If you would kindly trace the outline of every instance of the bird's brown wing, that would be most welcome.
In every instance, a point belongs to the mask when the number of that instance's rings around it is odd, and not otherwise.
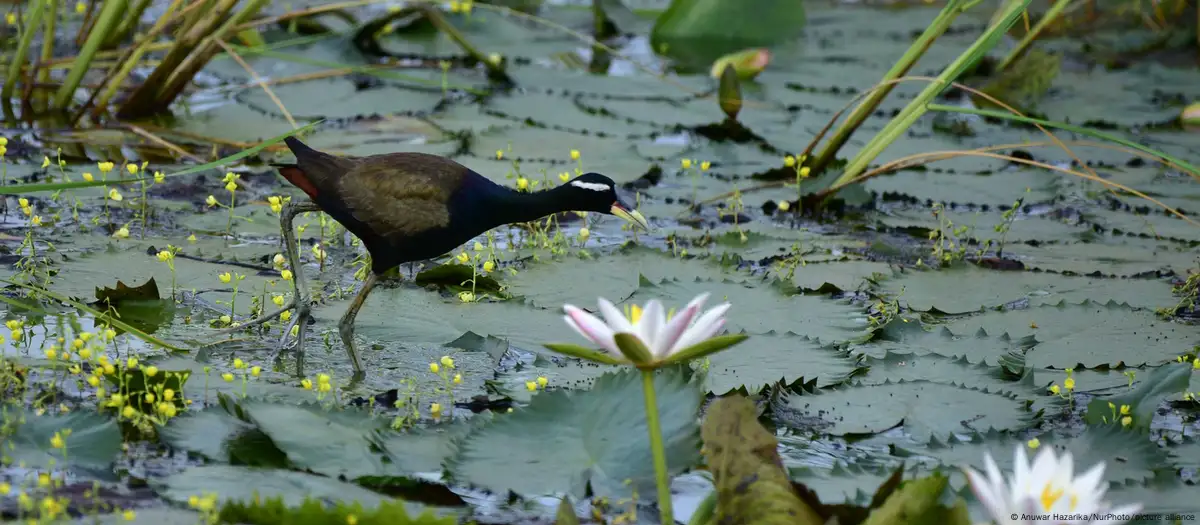
[[[398,153],[359,158],[354,168],[346,172],[338,181],[338,191],[350,213],[357,219],[370,227],[381,237],[416,234],[426,230],[448,225],[450,217],[446,204],[467,170],[461,164],[439,156],[415,153]]]

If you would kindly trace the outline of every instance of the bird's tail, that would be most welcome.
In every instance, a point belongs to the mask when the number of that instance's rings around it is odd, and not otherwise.
[[[329,182],[341,176],[349,167],[350,161],[313,149],[294,137],[286,137],[284,142],[296,157],[297,161],[293,164],[272,164],[284,178],[314,199],[321,193],[321,188],[328,187]]]

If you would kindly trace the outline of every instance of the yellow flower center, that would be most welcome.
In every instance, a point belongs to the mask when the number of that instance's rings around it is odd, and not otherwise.
[[[1043,510],[1047,510],[1052,508],[1053,504],[1062,497],[1064,493],[1064,489],[1056,489],[1051,483],[1047,483],[1042,492],[1040,498]]]
[[[642,314],[642,308],[636,304],[630,306],[630,309],[628,317],[631,323],[635,324],[639,321]]]

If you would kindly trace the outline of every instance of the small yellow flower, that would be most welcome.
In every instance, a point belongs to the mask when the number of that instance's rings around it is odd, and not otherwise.
[[[462,6],[460,2],[456,0],[452,0],[449,4],[449,10],[453,13],[460,13],[462,9]]]
[[[236,182],[232,181],[231,181],[227,183],[226,182],[225,189],[230,192],[234,192],[237,190],[237,186]]]
[[[707,171],[711,168],[711,163],[708,161],[703,161],[700,163],[700,167],[701,171]]]
[[[38,479],[37,483],[39,487],[48,487],[51,483],[51,477],[46,473],[41,473],[38,475]]]
[[[548,378],[547,378],[543,376],[539,376],[536,380],[539,387],[544,388],[548,385]]]
[[[136,369],[139,363],[138,359],[134,357],[130,357],[129,359],[128,357],[126,364],[128,369]]]
[[[221,315],[219,318],[222,324],[227,325],[231,324],[232,320],[231,316],[227,315]]]
[[[1053,385],[1049,388],[1049,389],[1051,393],[1055,395],[1059,395],[1061,391],[1059,386],[1057,384]]]
[[[232,382],[234,379],[234,375],[231,373],[222,373],[222,379],[227,382]]]
[[[43,221],[42,217],[39,215],[34,215],[31,219],[31,224],[34,226],[38,226],[42,225]]]
[[[136,409],[131,405],[126,405],[122,410],[122,414],[125,418],[129,419],[133,418],[136,414]]]
[[[23,321],[19,320],[10,320],[6,321],[5,325],[8,329],[13,330],[17,330],[23,327],[24,325]]]
[[[100,382],[98,377],[94,376],[90,376],[87,380],[88,384],[93,387],[98,387]]]
[[[227,284],[231,282],[232,276],[230,272],[225,272],[218,275],[218,279],[223,283]]]
[[[435,418],[440,417],[441,411],[441,405],[438,403],[431,403],[430,408],[431,415]]]
[[[277,295],[273,296],[272,301],[276,306],[281,307],[285,304],[285,299],[283,295]]]
[[[497,150],[496,149],[495,156],[497,160],[501,160],[504,158],[504,154],[503,150]]]
[[[785,167],[794,167],[796,163],[795,157],[791,155],[787,155],[784,159],[784,163]]]
[[[571,149],[573,150],[570,150],[570,158],[573,160],[579,160],[581,155],[579,151],[575,149]]]
[[[152,365],[144,368],[143,370],[144,374],[148,377],[154,377],[158,372],[158,368]]]
[[[495,267],[495,263],[491,260],[485,261],[482,267],[485,273],[489,273],[493,271]]]
[[[439,373],[440,369],[440,365],[436,362],[432,362],[429,366],[430,371],[435,374]]]
[[[1121,418],[1121,424],[1126,427],[1130,426],[1132,422],[1132,420],[1131,416],[1125,416]]]
[[[464,251],[459,253],[456,257],[456,258],[460,263],[464,263],[464,264],[470,261],[470,258],[468,254]]]
[[[98,168],[101,173],[107,173],[111,171],[114,167],[114,163],[110,162],[98,162],[97,164]]]
[[[777,206],[780,211],[787,212],[790,208],[790,203],[787,201],[778,201]]]
[[[174,417],[177,413],[177,410],[174,404],[165,402],[157,404],[156,408],[159,413],[168,418]]]
[[[136,518],[136,512],[133,510],[125,510],[122,514],[123,519],[126,521],[134,521]]]
[[[306,378],[301,381],[301,386],[306,390],[311,390],[312,388],[312,381]]]
[[[50,165],[50,161],[47,156],[44,156],[42,165],[41,166],[42,168],[46,168]]]
[[[1073,391],[1075,387],[1075,380],[1072,378],[1068,377],[1068,378],[1064,380],[1064,387],[1069,391]]]
[[[130,233],[126,226],[121,226],[117,231],[113,233],[113,237],[123,239],[129,237]]]
[[[82,348],[78,350],[78,352],[79,356],[83,359],[90,359],[91,355],[91,350],[87,348]]]
[[[268,202],[271,209],[274,213],[280,213],[282,208],[282,199],[278,196],[268,196]]]
[[[206,204],[210,207],[215,206],[219,203],[218,202],[215,197],[216,196],[210,195],[205,199]]]
[[[57,352],[54,346],[46,350],[45,350],[44,354],[47,359],[53,360],[57,360]]]
[[[88,172],[83,172],[82,175],[83,180],[90,182],[94,180],[94,177],[92,173]]]
[[[165,401],[170,401],[174,400],[175,394],[175,390],[168,388],[163,390],[162,396]]]
[[[58,449],[65,448],[66,444],[60,432],[55,432],[50,441],[52,447]]]
[[[197,242],[197,240],[194,234],[190,234],[187,240],[190,244],[193,244]]]
[[[527,381],[525,384],[528,390],[531,391],[536,391],[537,389],[537,383],[534,381]]]
[[[529,187],[529,180],[524,177],[518,177],[516,183],[517,189],[523,191],[527,190]]]
[[[454,360],[448,356],[441,356],[440,362],[443,366],[449,369],[453,369],[455,366]]]
[[[285,322],[289,321],[292,315],[291,311],[289,310],[281,313],[280,316],[281,321]]]
[[[811,170],[808,166],[800,168],[799,173],[798,173],[800,178],[808,178],[810,174]]]
[[[119,202],[123,200],[123,195],[115,188],[111,188],[108,194],[108,199]]]
[[[569,180],[570,176],[568,172],[561,172],[558,176],[561,182],[566,182]]]
[[[579,236],[581,240],[585,240],[589,238],[590,234],[590,230],[586,227],[582,227],[579,232]]]
[[[30,203],[28,199],[26,198],[19,198],[18,201],[19,207],[24,208],[28,208],[30,207]]]
[[[1123,415],[1129,415],[1131,411],[1131,409],[1130,405],[1122,405],[1120,408],[1120,414]]]
[[[16,26],[18,20],[16,14],[12,12],[10,12],[5,15],[6,24],[10,26]]]
[[[137,165],[132,163],[130,163],[126,165],[126,169],[131,175],[135,175],[137,174],[139,169]]]
[[[458,294],[458,298],[459,298],[461,302],[468,303],[475,301],[475,296],[472,292],[468,291],[463,291]]]
[[[681,165],[683,169],[690,169],[692,165],[692,161],[689,159],[682,159],[681,161]]]
[[[274,265],[278,266],[282,266],[286,261],[286,260],[282,254],[278,253],[274,255],[273,260]]]
[[[462,378],[461,374],[456,374],[453,378],[453,384],[458,385],[462,383]]]
[[[233,362],[233,365],[235,369],[242,369],[246,367],[246,365],[244,361],[239,358],[235,358]]]
[[[259,377],[261,373],[262,370],[260,366],[255,366],[250,369],[251,376],[255,377]]]
[[[0,482],[0,495],[8,495],[11,491],[11,485],[7,482]]]
[[[167,262],[173,258],[171,252],[164,250],[157,253],[157,258],[162,262]]]
[[[284,280],[291,280],[293,277],[293,273],[289,270],[285,269],[281,271],[281,278]]]
[[[84,14],[86,10],[87,6],[85,2],[80,1],[75,4],[75,12],[78,14]]]
[[[1040,445],[1040,440],[1037,438],[1033,438],[1027,441],[1027,446],[1031,449],[1035,449],[1039,447]]]
[[[499,65],[502,60],[502,56],[498,53],[490,53],[488,57],[488,62],[494,65]]]
[[[160,171],[155,171],[153,175],[154,182],[160,184],[165,182],[165,174]]]

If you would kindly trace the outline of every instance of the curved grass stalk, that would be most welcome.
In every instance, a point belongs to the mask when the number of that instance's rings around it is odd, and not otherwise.
[[[105,110],[117,91],[132,72],[134,68],[141,64],[140,58],[150,51],[155,39],[164,31],[167,26],[179,16],[183,16],[188,11],[187,7],[178,13],[176,13],[183,0],[173,0],[165,12],[146,34],[144,34],[135,46],[127,51],[120,59],[120,66],[112,70],[105,81],[106,85],[103,91],[92,103],[94,108],[93,114],[97,115]]]
[[[996,67],[997,72],[1003,71],[1024,54],[1033,41],[1041,35],[1047,27],[1062,15],[1066,8],[1073,0],[1057,0],[1053,6],[1046,12],[1033,28],[1028,30],[1021,40]]]
[[[281,101],[265,82],[259,74],[239,55],[223,40],[218,38],[215,42],[228,54],[250,75],[252,79],[266,94],[280,110],[286,119],[293,128],[299,127],[292,115]]]
[[[153,174],[138,177],[113,180],[73,181],[69,182],[25,184],[0,186],[0,195],[10,195],[30,193],[35,193],[68,189],[136,183],[153,180]],[[318,120],[262,142],[255,146],[211,162],[195,166],[165,175],[167,177],[181,176],[211,169],[221,169],[227,164],[258,153],[290,136],[308,131],[320,124],[324,120]]]
[[[970,66],[976,63],[1007,31],[1027,7],[1031,0],[1023,0],[1010,4],[1002,16],[966,50],[944,69],[935,82],[930,84],[919,94],[851,159],[843,172],[832,186],[839,187],[862,172],[872,161],[897,139],[922,115],[926,112],[926,106],[940,93],[949,86]]]
[[[13,92],[17,82],[21,77],[21,70],[31,47],[36,28],[41,25],[42,17],[45,10],[45,1],[34,1],[28,13],[27,24],[22,28],[17,48],[9,63],[4,84],[0,91],[0,98],[7,109],[10,105]]]
[[[50,79],[50,71],[40,65],[52,59],[56,37],[55,31],[58,12],[59,12],[59,0],[48,0],[48,8],[49,16],[46,17],[45,29],[43,33],[42,47],[39,61],[39,65],[36,77],[39,84],[48,84]],[[45,97],[39,92],[37,96],[38,100],[45,100]]]
[[[115,27],[119,23],[124,5],[124,0],[106,0],[95,25],[91,30],[67,77],[56,93],[52,103],[55,108],[66,109],[88,70],[95,55],[108,35]]]

